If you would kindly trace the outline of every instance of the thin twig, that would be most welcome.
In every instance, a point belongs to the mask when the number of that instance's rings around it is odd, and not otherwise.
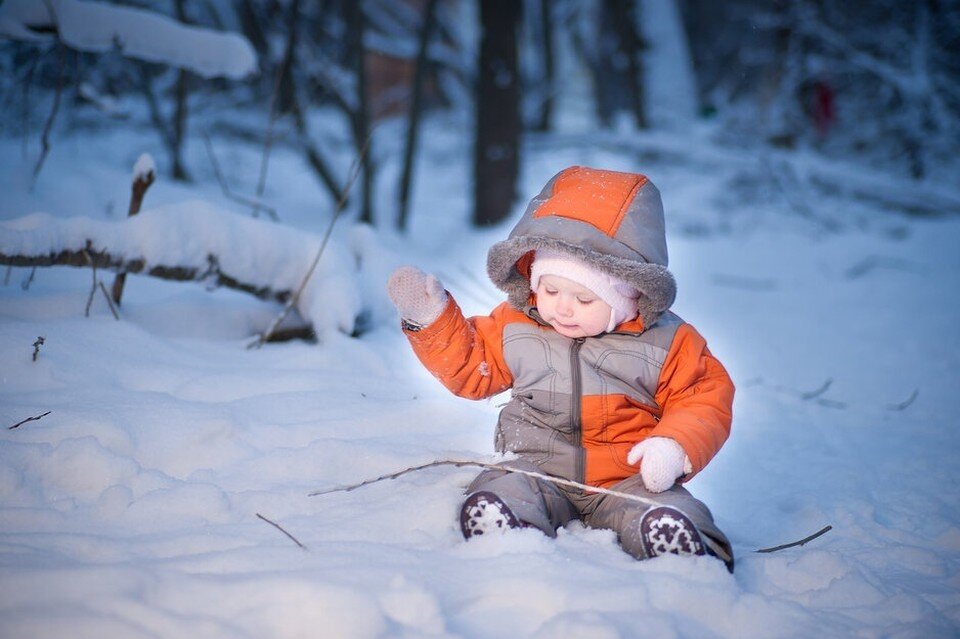
[[[66,48],[62,41],[59,45],[60,65],[54,99],[52,107],[41,136],[41,153],[35,166],[32,177],[31,189],[32,189],[42,168],[50,149],[49,137],[55,120],[59,110],[64,83],[66,62]]]
[[[255,207],[267,211],[274,221],[279,221],[279,216],[274,208],[257,199],[247,197],[233,193],[227,184],[221,170],[208,134],[205,130],[202,134],[205,144],[207,152],[222,192],[226,198],[247,206]]]
[[[293,308],[298,302],[309,280],[313,274],[325,250],[335,224],[343,212],[347,198],[352,187],[361,170],[363,158],[366,154],[370,141],[369,136],[363,146],[358,157],[354,161],[348,180],[340,197],[333,215],[327,227],[318,250],[312,262],[298,288],[285,304],[281,312],[258,338],[247,347],[250,348],[258,348],[268,341],[280,325],[287,317]]]
[[[29,289],[34,279],[37,269],[35,265],[31,270],[28,276],[21,284],[21,288],[25,291]]]
[[[800,397],[804,400],[810,400],[818,397],[824,393],[829,389],[833,382],[833,378],[829,378],[817,389],[812,391],[801,393]]]
[[[261,159],[259,176],[255,194],[258,200],[263,197],[265,189],[269,159],[274,139],[274,127],[277,117],[277,103],[283,77],[286,72],[292,52],[291,45],[295,42],[296,24],[290,32],[286,53],[283,60],[277,69],[272,93],[270,98],[267,129]],[[252,216],[258,217],[261,207],[258,203],[253,209]],[[291,11],[296,10],[292,6]]]
[[[115,319],[119,321],[120,319],[119,315],[111,297],[101,279],[98,283],[99,283],[99,287],[103,294],[107,302],[109,308]]]
[[[89,254],[87,250],[83,250],[82,253],[86,260],[92,268],[92,273],[93,281],[86,305],[85,313],[85,317],[89,317],[91,307],[95,293],[97,289],[97,271],[96,266]]]
[[[912,404],[917,398],[919,394],[919,389],[914,389],[911,395],[904,401],[894,405],[888,405],[887,407],[889,410],[900,411],[904,410]]]
[[[39,420],[48,415],[53,411],[48,411],[44,413],[33,417],[30,417],[23,420],[9,427],[8,426],[8,430],[12,430],[17,428],[26,423],[33,421]]]
[[[295,537],[278,524],[262,515],[260,513],[256,513],[256,516],[260,519],[271,525],[280,531],[305,551],[309,549],[303,544]]]
[[[815,533],[801,540],[769,548],[758,549],[756,553],[770,553],[797,546],[802,546],[826,533],[832,529],[832,525],[828,525]]]
[[[417,466],[408,468],[389,474],[357,483],[309,493],[308,496],[320,496],[340,492],[349,492],[359,488],[386,480],[395,479],[407,474],[433,467],[447,466],[462,467],[476,467],[486,469],[520,474],[556,484],[589,492],[619,497],[650,506],[661,506],[666,505],[657,501],[632,494],[581,483],[533,471],[492,463],[469,460],[437,460]]]

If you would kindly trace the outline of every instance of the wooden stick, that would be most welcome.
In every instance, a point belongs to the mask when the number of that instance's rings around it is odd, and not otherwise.
[[[660,502],[628,493],[585,484],[537,472],[491,463],[469,460],[437,460],[417,466],[408,468],[389,474],[357,483],[309,493],[308,496],[320,496],[338,492],[349,492],[364,486],[386,480],[395,479],[404,475],[432,467],[446,466],[465,467],[476,467],[486,469],[520,474],[556,484],[589,492],[614,496],[651,506],[662,506],[667,505]]]
[[[120,321],[120,318],[116,308],[110,295],[107,291],[105,286],[102,280],[98,280],[99,287],[102,292],[110,310],[116,320]]]
[[[278,524],[267,518],[259,513],[256,513],[256,516],[260,519],[271,525],[280,531],[305,551],[309,549],[303,544],[295,537]]]
[[[31,186],[31,191],[36,181],[46,159],[50,149],[49,137],[55,120],[59,110],[65,79],[66,55],[66,46],[60,41],[58,44],[60,63],[56,87],[53,104],[45,125],[41,138],[41,153],[35,166],[33,172]],[[52,11],[50,15],[54,15]]]
[[[33,421],[39,420],[48,415],[52,413],[52,411],[46,411],[45,413],[32,417],[23,420],[9,427],[8,426],[8,430],[12,430],[17,428],[26,423]]]
[[[395,479],[407,474],[433,467],[449,466],[460,467],[473,467],[520,474],[555,484],[578,489],[588,492],[613,496],[653,507],[668,505],[657,501],[632,494],[585,484],[536,472],[493,463],[468,460],[436,460],[430,462],[356,483],[308,493],[308,496],[321,496],[339,492],[349,492],[381,481]],[[802,540],[779,546],[757,550],[760,553],[768,553],[796,546],[801,546],[831,530],[833,526],[828,526]],[[723,561],[729,561],[730,557],[722,547],[704,534],[702,539]]]
[[[801,540],[769,548],[759,549],[754,552],[761,553],[770,553],[797,546],[802,546],[826,533],[832,529],[832,525],[828,525],[815,533]]]
[[[85,317],[89,317],[90,310],[97,287],[97,270],[95,265],[87,250],[83,250],[83,254],[86,260],[91,267],[93,282],[87,301],[85,311]]]
[[[131,217],[139,213],[147,190],[151,186],[155,179],[155,173],[151,170],[144,174],[138,173],[135,177],[131,186],[131,197],[128,209],[128,217]],[[121,303],[122,295],[126,277],[126,272],[121,272],[116,275],[112,286],[112,302],[119,307]],[[112,304],[110,309],[113,310]]]
[[[342,193],[334,213],[327,227],[318,250],[312,262],[298,288],[286,302],[282,311],[256,340],[248,345],[248,349],[260,347],[270,339],[279,326],[286,318],[299,300],[309,280],[312,276],[324,252],[336,222],[343,212],[346,201],[353,184],[359,174],[362,167],[362,161],[369,146],[370,138],[368,137],[358,157],[354,162],[350,175]]]

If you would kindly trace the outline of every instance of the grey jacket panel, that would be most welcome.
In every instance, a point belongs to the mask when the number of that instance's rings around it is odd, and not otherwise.
[[[659,414],[660,410],[654,399],[662,367],[677,329],[684,322],[672,313],[666,313],[654,327],[640,334],[615,333],[577,340],[572,340],[534,323],[512,323],[505,326],[503,334],[503,355],[514,379],[511,399],[501,412],[497,428],[495,445],[498,452],[513,452],[536,464],[547,473],[582,481],[584,453],[581,438],[579,399],[584,396],[620,394],[649,407],[652,413]]]

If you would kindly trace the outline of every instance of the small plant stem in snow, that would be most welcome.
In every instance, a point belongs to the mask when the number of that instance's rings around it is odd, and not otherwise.
[[[120,319],[119,315],[111,297],[101,279],[98,284],[101,291],[103,295],[106,300],[108,306],[115,319],[119,321]]]
[[[8,430],[12,430],[17,428],[26,423],[39,420],[48,415],[53,411],[46,411],[46,412],[36,416],[25,419],[9,427],[8,426]]]
[[[81,252],[92,269],[92,285],[85,308],[85,317],[89,317],[90,313],[90,310],[97,287],[97,270],[95,264],[90,256],[88,251],[84,250]]]
[[[36,272],[36,267],[34,266],[31,270],[28,276],[21,284],[21,288],[26,291],[28,290],[34,279]]]
[[[38,336],[37,340],[33,344],[34,349],[32,356],[32,361],[36,362],[39,356],[40,348],[45,342],[45,338],[42,336]]]
[[[802,546],[826,533],[832,529],[832,525],[828,525],[815,533],[801,540],[769,548],[760,549],[755,552],[759,553],[770,553],[797,546]]]
[[[280,531],[300,547],[304,550],[308,550],[306,546],[303,544],[295,537],[278,524],[260,514],[261,513],[256,513],[257,517],[262,520],[274,527]]]

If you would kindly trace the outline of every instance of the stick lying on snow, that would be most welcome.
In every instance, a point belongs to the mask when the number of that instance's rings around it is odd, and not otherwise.
[[[311,492],[308,496],[320,496],[340,492],[349,492],[359,488],[386,480],[392,480],[411,473],[433,467],[447,466],[462,467],[472,467],[516,473],[557,484],[590,492],[611,495],[653,507],[666,505],[658,501],[619,491],[589,485],[532,471],[492,463],[469,460],[437,460],[431,462],[403,469],[399,471],[352,484]],[[833,526],[827,526],[817,532],[799,541],[770,548],[758,549],[757,553],[768,553],[796,546],[801,546],[831,530]],[[703,540],[717,556],[727,561],[731,558],[717,543],[704,534]]]

